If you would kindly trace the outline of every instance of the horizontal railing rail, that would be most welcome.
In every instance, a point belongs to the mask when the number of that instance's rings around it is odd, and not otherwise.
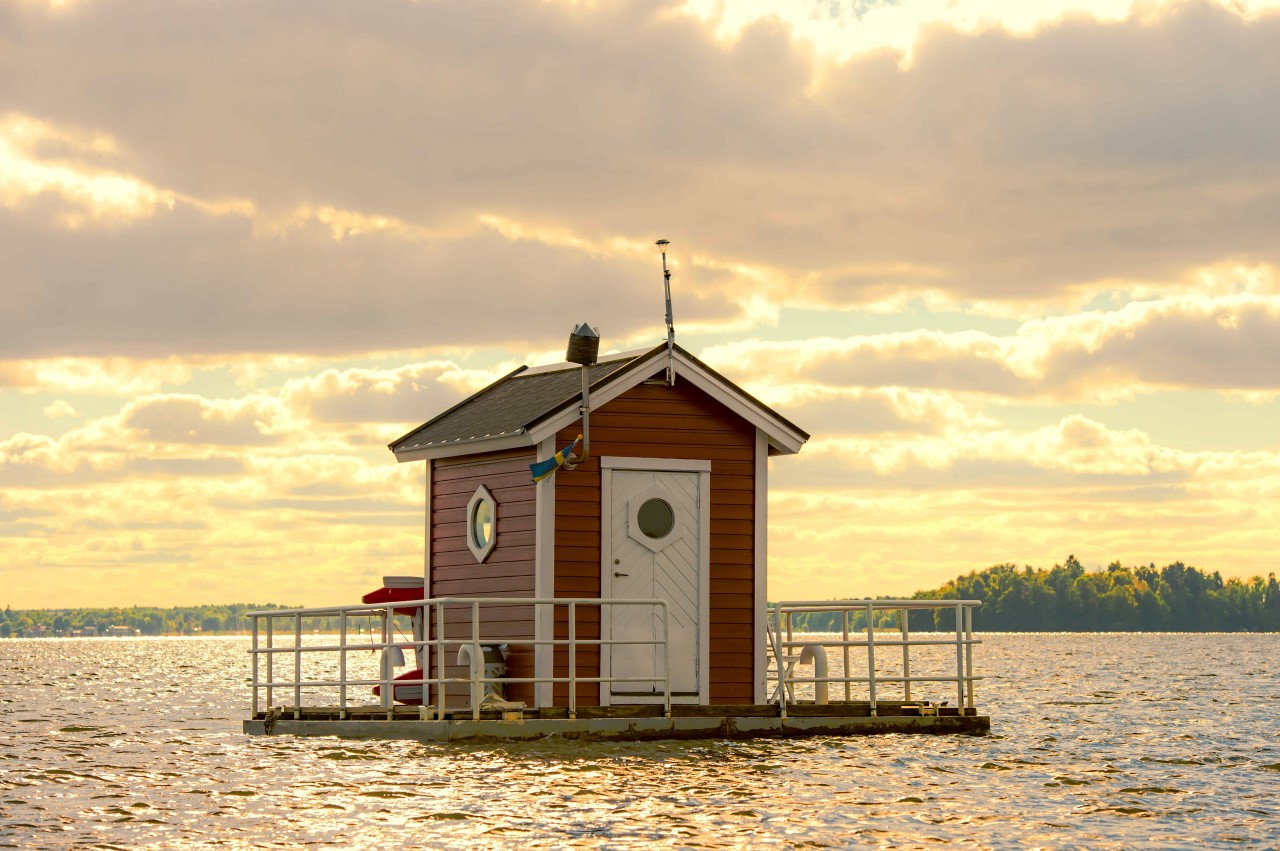
[[[577,685],[620,682],[660,684],[665,716],[671,713],[669,610],[666,601],[655,599],[450,597],[368,604],[255,611],[247,613],[252,622],[252,713],[257,718],[263,698],[269,710],[275,708],[275,698],[280,690],[291,690],[294,718],[302,718],[304,690],[338,688],[340,718],[345,718],[353,706],[349,704],[349,688],[359,686],[379,686],[381,702],[376,708],[385,709],[389,719],[394,717],[395,689],[420,685],[423,706],[427,706],[431,688],[436,692],[435,718],[445,718],[448,685],[469,685],[471,718],[479,720],[486,686],[490,684],[568,684],[568,717],[577,717]],[[484,636],[480,630],[482,609],[531,606],[549,608],[566,612],[567,638],[526,639]],[[568,676],[485,676],[484,647],[513,643],[534,647],[567,647]],[[642,639],[579,638],[579,610],[611,607],[650,607],[658,611],[662,625],[662,638]],[[622,645],[646,645],[660,648],[661,670],[651,677],[632,675],[621,677],[585,676],[578,673],[577,656],[581,647],[603,648]],[[428,677],[427,662],[422,663],[422,678],[395,678],[388,656],[395,649],[413,649],[418,657],[430,659],[429,650],[434,650],[436,674]],[[338,643],[303,645],[305,619],[339,617]],[[378,678],[348,677],[348,653],[371,650],[382,652]],[[303,678],[303,656],[337,653],[337,677]],[[350,642],[349,620],[363,617],[377,617],[381,626],[381,640]],[[446,650],[471,646],[469,676],[447,676]],[[396,611],[414,610],[414,639],[392,638]],[[459,608],[466,612],[471,634],[466,638],[446,638],[450,615],[457,616]],[[290,621],[293,644],[277,646],[276,621]],[[277,678],[276,658],[291,655],[292,678]],[[433,625],[427,613],[434,615]]]
[[[843,685],[845,702],[852,701],[854,685],[865,686],[871,714],[876,715],[882,684],[901,685],[903,703],[911,703],[913,683],[955,683],[957,707],[962,711],[974,711],[974,682],[973,647],[981,642],[973,633],[973,610],[982,604],[976,600],[850,600],[846,601],[789,601],[769,605],[767,618],[768,664],[766,680],[775,684],[769,701],[778,703],[781,715],[786,716],[788,703],[795,703],[796,685],[813,686],[815,702],[825,702],[830,684]],[[955,646],[955,673],[913,674],[913,649],[951,646]],[[926,638],[910,633],[910,612],[946,612],[954,616],[954,635],[939,638],[937,632],[928,632]],[[839,638],[795,638],[797,615],[834,614],[839,622]],[[900,674],[881,673],[877,667],[877,648],[900,650]],[[826,669],[826,648],[836,648],[843,663],[842,674],[834,677]],[[865,673],[854,674],[852,649],[865,649]],[[813,677],[796,676],[795,668],[812,661],[815,669]],[[861,617],[861,628],[854,629],[854,621]],[[888,636],[883,632],[886,626],[893,628]]]

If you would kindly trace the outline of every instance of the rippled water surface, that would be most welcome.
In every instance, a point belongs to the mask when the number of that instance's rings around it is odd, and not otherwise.
[[[952,842],[968,848],[1280,848],[1280,635],[993,635],[979,649],[978,704],[993,720],[992,736],[827,738],[793,741],[602,744],[547,742],[467,747],[325,738],[246,737],[239,728],[248,711],[246,638],[0,640],[0,845],[43,847],[322,845],[349,847],[640,847],[929,847]]]

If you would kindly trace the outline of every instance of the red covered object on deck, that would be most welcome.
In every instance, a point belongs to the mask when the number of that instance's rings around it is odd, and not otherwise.
[[[423,705],[423,686],[420,682],[407,686],[401,686],[397,685],[393,687],[393,697],[396,702],[408,705]],[[420,680],[424,678],[423,670],[419,668],[394,677],[396,681],[407,680]],[[381,686],[373,686],[373,695],[381,696]]]
[[[425,599],[425,586],[421,577],[384,577],[384,587],[378,589],[363,596],[361,601],[366,604],[383,604],[404,601],[413,601]],[[410,607],[396,608],[394,613],[407,616],[413,616],[422,608],[418,607]]]

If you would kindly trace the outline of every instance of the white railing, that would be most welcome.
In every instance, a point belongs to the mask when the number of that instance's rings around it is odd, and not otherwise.
[[[973,612],[982,602],[974,600],[852,600],[848,601],[793,601],[769,605],[767,622],[770,662],[766,680],[776,683],[769,702],[776,702],[785,718],[788,702],[794,703],[797,684],[813,687],[814,703],[825,703],[831,683],[843,685],[845,702],[853,700],[853,685],[865,685],[871,715],[876,715],[882,684],[900,684],[903,703],[911,703],[913,683],[955,683],[957,708],[962,712],[974,709],[974,705],[973,646],[982,642],[973,636]],[[796,615],[803,613],[836,613],[840,638],[795,638]],[[954,672],[920,674],[913,671],[913,649],[954,647]],[[913,636],[910,630],[910,613],[914,611],[947,612],[954,615],[954,636],[947,632]],[[843,666],[838,677],[825,670],[828,647],[837,649]],[[898,669],[897,673],[878,671],[877,648],[881,649],[880,663],[887,662],[885,650],[901,652],[892,662]],[[865,675],[854,676],[854,649],[865,649]],[[814,664],[814,677],[797,677],[795,669],[810,662]],[[861,615],[861,629],[851,626]]]
[[[262,698],[271,710],[280,691],[291,692],[292,704],[284,709],[302,718],[303,698],[318,689],[338,689],[338,716],[345,719],[352,708],[369,708],[367,704],[349,704],[350,688],[379,686],[381,703],[371,708],[386,709],[388,720],[394,717],[393,705],[396,687],[421,686],[423,707],[428,706],[431,686],[436,692],[435,719],[445,718],[447,689],[450,684],[469,684],[471,718],[479,720],[485,685],[496,683],[568,684],[568,716],[576,718],[578,683],[647,682],[661,684],[665,716],[671,716],[669,613],[666,601],[650,599],[533,598],[450,597],[347,606],[256,611],[246,613],[252,620],[252,717],[259,715]],[[512,643],[533,647],[567,647],[568,676],[486,677],[483,647]],[[649,640],[633,639],[582,638],[578,636],[578,610],[644,606],[660,611],[663,637]],[[558,608],[566,611],[567,639],[521,639],[485,637],[480,631],[481,611],[505,607],[534,607],[536,616],[541,607],[552,607],[551,623]],[[653,645],[661,648],[661,676],[592,677],[578,674],[576,656],[581,646],[605,648],[619,645]],[[420,660],[429,660],[433,648],[436,676],[428,676],[428,661],[422,661],[423,677],[396,679],[386,656],[395,649],[413,649]],[[304,623],[307,619],[339,617],[338,644],[304,645]],[[377,678],[349,678],[348,655],[371,649],[382,654]],[[471,646],[471,665],[468,677],[447,676],[446,649]],[[336,676],[303,678],[304,655],[313,661],[323,654],[337,654]],[[349,620],[376,616],[381,624],[381,640],[350,640]],[[470,638],[445,638],[451,608],[455,616],[459,607],[469,614]],[[393,637],[395,610],[415,609],[412,640]],[[289,621],[292,644],[277,647],[277,620]],[[279,656],[291,657],[292,678],[277,679]],[[333,672],[333,665],[312,664],[322,672]],[[434,612],[434,623],[426,629],[427,611]]]

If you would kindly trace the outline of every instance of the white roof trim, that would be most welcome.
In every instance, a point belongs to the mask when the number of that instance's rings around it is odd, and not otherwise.
[[[735,385],[705,370],[696,362],[677,350],[674,354],[677,380],[687,380],[744,420],[764,432],[771,447],[783,454],[796,454],[808,439],[803,434],[748,399]],[[395,453],[399,463],[534,447],[582,418],[575,398],[567,402],[560,414],[543,422],[529,431],[515,434],[443,443]],[[591,393],[591,407],[596,409],[665,369],[666,359],[663,352],[651,358],[649,364],[621,370],[622,374],[606,377],[605,382]],[[559,364],[525,371],[521,375],[581,368],[576,365]],[[655,353],[653,348],[637,352],[619,353],[599,362],[607,362],[617,359],[630,359]]]
[[[454,441],[394,453],[398,462],[402,463],[422,460],[453,457],[528,447],[535,445],[526,432],[499,437]]]
[[[592,391],[590,395],[591,410],[595,410],[665,368],[665,359],[655,358],[651,362],[652,370],[642,367],[626,369],[624,375],[608,377],[604,385]],[[582,415],[579,410],[579,399],[574,399],[561,414],[542,423],[530,430],[529,434],[535,443],[554,435],[562,429],[582,419]]]
[[[765,433],[771,446],[783,454],[797,454],[806,441],[806,437],[747,399],[725,380],[710,374],[679,351],[674,351],[677,380],[686,379],[737,415]],[[651,360],[651,368],[639,367],[626,370],[623,375],[607,380],[605,384],[591,393],[591,406],[594,410],[666,368],[666,357],[658,356]],[[581,415],[575,402],[559,415],[540,424],[529,432],[532,443],[538,443],[581,419]]]
[[[784,454],[794,454],[799,452],[807,438],[744,397],[733,386],[728,386],[720,379],[707,373],[678,350],[673,355],[677,365],[676,373],[677,381],[683,377],[724,405],[743,419],[751,423],[764,432],[770,444]]]

